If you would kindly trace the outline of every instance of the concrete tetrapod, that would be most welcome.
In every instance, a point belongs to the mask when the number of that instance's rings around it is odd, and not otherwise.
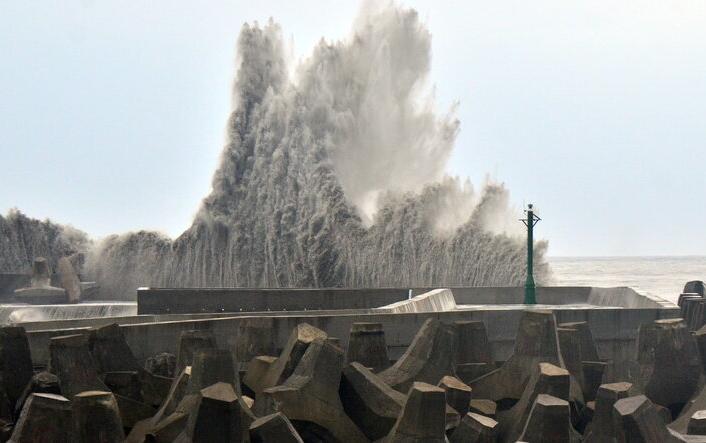
[[[696,293],[681,293],[678,298],[677,304],[680,309],[680,314],[683,318],[684,313],[683,308],[684,302],[686,299],[693,298],[703,298],[702,296]]]
[[[690,419],[688,424],[687,433],[691,435],[706,435],[706,410],[699,410],[692,415]]]
[[[377,440],[387,435],[399,416],[407,399],[405,395],[391,388],[376,375],[357,361],[344,368],[339,393],[345,412],[362,431],[372,440]],[[447,404],[446,411],[446,430],[457,427],[459,421],[459,413]]]
[[[456,373],[459,379],[467,383],[495,369],[495,363],[492,356],[485,325],[482,321],[455,321],[454,323],[457,333]]]
[[[446,400],[447,404],[459,413],[460,417],[465,416],[469,409],[472,392],[470,387],[455,377],[449,376],[444,376],[439,383],[438,386],[446,391]]]
[[[459,425],[453,432],[449,439],[449,443],[496,443],[499,425],[492,418],[470,412],[464,416]]]
[[[6,393],[10,402],[13,407],[21,396],[25,388],[32,377],[33,373],[33,369],[29,345],[27,337],[24,328],[20,327],[2,327],[0,330],[0,379],[2,384],[2,388]]]
[[[108,325],[97,328],[89,337],[89,348],[96,364],[97,370],[102,373],[108,372],[131,371],[138,371],[142,369],[129,346],[120,327],[117,323]]]
[[[595,361],[581,361],[581,371],[582,377],[580,385],[585,402],[592,401],[594,400],[599,387],[603,382],[604,375],[608,366],[607,362]]]
[[[117,402],[112,393],[103,391],[85,391],[74,396],[72,401],[73,433],[76,443],[122,443],[125,439],[123,427]]]
[[[262,389],[273,387],[281,384],[292,374],[311,343],[317,339],[325,339],[328,337],[325,332],[317,328],[306,323],[299,323],[292,331],[280,355],[274,363],[270,366],[265,374],[262,378],[261,385]]]
[[[59,304],[68,302],[66,291],[62,288],[55,287],[51,286],[51,273],[46,259],[42,257],[34,258],[30,287],[17,289],[14,292],[15,299],[20,302],[35,304]]]
[[[304,443],[294,427],[286,416],[281,413],[275,413],[257,419],[250,424],[250,441],[253,443],[267,443],[271,442],[286,443]]]
[[[563,362],[560,354],[555,319],[552,311],[532,310],[527,310],[522,313],[516,338],[513,355],[499,368],[469,383],[476,397],[489,399],[495,401],[506,399],[520,399],[527,382],[539,363],[543,361],[563,368]]]
[[[176,370],[176,355],[169,353],[163,352],[150,357],[146,360],[145,367],[147,371],[160,376],[173,378],[177,375]]]
[[[81,298],[81,283],[77,273],[73,265],[68,257],[61,257],[57,263],[57,272],[61,286],[66,292],[68,303],[78,303]]]
[[[241,397],[237,395],[232,385],[228,383],[218,382],[200,391],[199,399],[188,420],[185,430],[176,442],[187,441],[197,443],[215,443],[248,442],[250,424],[256,419]]]
[[[580,436],[575,432],[571,426],[569,404],[567,401],[545,394],[539,394],[534,402],[525,427],[520,440],[529,443],[557,443],[580,442]]]
[[[169,392],[165,400],[162,404],[157,412],[152,419],[152,424],[155,425],[160,421],[174,412],[185,395],[187,394],[189,386],[189,382],[191,375],[191,366],[187,366],[173,382]]]
[[[151,441],[155,441],[159,443],[168,443],[175,442],[179,438],[183,441],[190,441],[191,438],[189,433],[185,432],[190,418],[197,410],[201,400],[201,391],[194,393],[186,393],[179,402],[174,412],[164,417],[152,427],[144,426],[148,429],[147,436]],[[145,425],[141,421],[140,426]]]
[[[137,401],[141,401],[143,400],[141,392],[141,381],[140,374],[136,371],[117,371],[115,372],[108,372],[103,374],[103,381],[114,394],[129,398]]]
[[[673,422],[669,424],[669,428],[680,433],[687,433],[688,426],[691,418],[694,414],[701,410],[706,410],[706,387],[703,387],[696,395],[687,402],[677,418]]]
[[[696,281],[690,281],[686,283],[684,288],[683,293],[695,293],[703,297],[705,295],[705,286],[703,281],[698,280]]]
[[[139,422],[153,417],[157,409],[140,401],[114,393],[115,400],[116,400],[123,425],[126,428],[132,428]]]
[[[71,441],[71,421],[72,417],[70,401],[64,397],[56,394],[37,393],[30,395],[25,404],[8,443],[42,443],[65,442]]]
[[[690,331],[694,331],[700,329],[704,324],[706,320],[706,299],[702,299],[697,301],[693,312],[691,317],[687,319],[687,326]]]
[[[146,435],[150,433],[160,426],[169,417],[176,412],[179,405],[186,394],[191,373],[191,367],[187,366],[173,382],[171,386],[168,394],[156,413],[151,417],[136,423],[132,428],[126,440],[127,443],[142,443]],[[182,425],[185,426],[186,416],[184,413]],[[180,431],[174,433],[174,436],[178,435]]]
[[[535,370],[518,402],[509,410],[501,412],[499,418],[500,425],[499,432],[499,440],[505,442],[515,442],[522,433],[527,422],[536,399],[540,394],[547,394],[565,401],[569,399],[570,380],[569,371],[548,363],[540,363]]]
[[[640,335],[640,339],[646,338],[647,343],[638,343],[638,347],[644,354],[638,356],[640,365],[640,385],[641,389],[650,400],[675,412],[680,410],[685,403],[693,396],[697,387],[702,368],[695,340],[689,332],[681,319],[655,320],[650,329],[651,333]]]
[[[497,413],[497,405],[494,401],[486,399],[478,399],[472,398],[469,404],[469,412],[471,412],[482,415],[492,418],[495,418]]]
[[[613,405],[619,400],[633,395],[633,388],[631,383],[623,382],[618,383],[604,384],[600,386],[597,393],[593,415],[593,419],[584,432],[584,443],[600,443],[604,442],[615,441],[616,437],[616,433],[613,422]]]
[[[706,326],[701,328],[697,331],[693,333],[694,338],[697,344],[697,347],[699,354],[702,366],[702,370],[706,373]]]
[[[354,362],[344,368],[339,392],[345,412],[370,440],[377,440],[387,435],[395,423],[406,401],[406,396],[390,387],[371,371],[358,362]]]
[[[42,371],[32,376],[31,380],[27,384],[15,405],[15,415],[18,415],[22,409],[26,401],[32,394],[36,393],[61,394],[61,391],[58,377],[50,372]]]
[[[698,306],[704,299],[700,296],[687,296],[682,299],[682,303],[680,307],[681,317],[689,330],[691,330],[690,323],[695,317],[695,312]]]
[[[343,350],[321,338],[316,338],[309,345],[291,376],[281,385],[264,390],[264,394],[272,397],[280,410],[290,419],[301,436],[306,439],[305,435],[309,432],[316,434],[322,432],[329,434],[340,441],[353,442],[364,442],[369,440],[345,413],[339,395],[339,387],[344,359]],[[315,426],[308,426],[309,422]]]
[[[613,416],[614,428],[617,441],[624,442],[667,443],[685,441],[668,430],[651,401],[644,395],[638,395],[621,399],[615,402],[613,409]]]
[[[145,370],[139,370],[138,373],[140,379],[141,389],[141,394],[144,402],[152,406],[157,407],[162,404],[168,393],[173,380],[172,378],[164,377],[153,374]]]
[[[212,332],[207,330],[188,330],[181,332],[178,344],[177,357],[176,372],[179,373],[187,366],[191,366],[195,352],[202,349],[209,348],[215,348],[217,347],[215,338]]]
[[[391,431],[383,441],[387,443],[415,443],[442,443],[446,442],[445,427],[445,414],[446,406],[444,389],[421,382],[414,382],[407,396],[407,400],[401,413]]]
[[[577,331],[577,334],[579,338],[579,353],[581,361],[600,361],[596,346],[588,322],[584,321],[578,322],[571,322],[558,324],[559,328],[570,329]]]
[[[243,369],[251,359],[260,355],[271,355],[276,352],[273,322],[272,318],[263,317],[245,318],[237,324],[235,333],[234,354],[239,370]]]
[[[435,385],[446,375],[454,375],[456,348],[456,333],[453,326],[445,324],[433,318],[429,318],[424,323],[405,352],[394,365],[378,374],[384,382],[393,388],[401,392],[407,392],[414,381],[419,381]]]
[[[272,397],[263,395],[265,389],[282,384],[293,372],[312,341],[318,338],[326,340],[328,335],[323,331],[306,323],[301,323],[292,329],[288,339],[278,358],[274,358],[266,356],[259,356],[249,362],[244,383],[254,392],[255,402],[253,410],[258,416],[266,415],[276,412]]]
[[[235,370],[234,360],[231,352],[228,350],[209,348],[205,348],[197,351],[194,355],[193,360],[187,393],[196,393],[205,388],[219,382],[224,382],[235,386],[238,393],[240,384],[238,374]]]
[[[260,392],[264,389],[265,377],[270,369],[277,360],[278,357],[261,355],[253,358],[248,364],[246,372],[243,381],[243,383],[255,393]]]
[[[30,283],[31,287],[49,287],[51,283],[51,271],[48,264],[47,260],[43,257],[36,257],[33,261],[32,271]]]
[[[562,357],[565,366],[580,386],[585,401],[590,401],[594,399],[597,390],[601,383],[606,364],[598,360],[594,342],[586,322],[577,322],[575,323],[566,323],[557,329]]]
[[[50,371],[55,374],[59,379],[62,394],[68,398],[85,391],[108,391],[107,387],[100,379],[88,346],[88,339],[85,334],[54,337],[50,341]]]
[[[347,362],[358,362],[369,368],[374,372],[378,372],[388,367],[390,363],[383,325],[380,323],[357,322],[352,324],[349,339],[347,353]]]

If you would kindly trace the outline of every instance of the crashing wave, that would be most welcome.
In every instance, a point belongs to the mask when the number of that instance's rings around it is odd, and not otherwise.
[[[489,183],[476,192],[469,182],[447,177],[444,172],[459,128],[453,110],[438,116],[427,80],[430,63],[430,36],[413,10],[389,6],[364,10],[350,39],[334,43],[322,41],[290,77],[280,27],[271,21],[265,27],[245,24],[238,40],[238,65],[233,97],[233,110],[227,124],[227,140],[209,197],[205,198],[192,226],[174,241],[146,232],[111,237],[102,243],[88,262],[96,279],[117,294],[134,293],[135,286],[348,287],[471,285],[520,285],[525,279],[525,243],[512,231],[519,223],[503,185]],[[536,247],[537,281],[545,280],[549,270],[543,257],[547,246],[543,241]]]
[[[477,190],[469,182],[446,176],[445,171],[459,127],[453,107],[447,113],[437,114],[432,89],[428,84],[431,37],[414,11],[388,4],[364,8],[348,40],[331,43],[322,40],[309,57],[293,69],[287,64],[280,27],[271,21],[266,26],[244,25],[239,36],[237,70],[233,93],[233,109],[227,124],[227,138],[209,196],[205,198],[191,227],[175,240],[147,231],[108,237],[90,248],[85,272],[116,298],[132,298],[138,286],[338,287],[520,285],[525,279],[525,244],[516,231],[520,225],[509,203],[509,194],[502,184],[488,183]],[[57,257],[73,249],[88,249],[86,237],[68,245],[52,240],[62,228],[55,225],[37,225],[37,235],[29,239],[5,228],[0,218],[0,228],[16,247],[10,251],[11,262],[29,264],[34,255]],[[549,271],[544,258],[547,244],[541,241],[535,249],[537,281],[545,281]]]

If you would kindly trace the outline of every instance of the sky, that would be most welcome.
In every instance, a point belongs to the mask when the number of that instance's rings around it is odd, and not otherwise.
[[[415,8],[432,33],[432,77],[440,113],[457,102],[461,129],[447,171],[480,184],[488,177],[506,183],[516,208],[534,202],[542,218],[535,235],[548,240],[550,256],[706,255],[706,2],[699,0],[664,1],[630,0],[619,1],[406,1],[401,4]],[[33,2],[6,0],[0,5],[0,214],[16,207],[29,216],[73,225],[96,237],[140,229],[155,229],[175,237],[187,228],[209,186],[223,145],[235,64],[235,42],[242,23],[275,19],[293,43],[296,57],[305,57],[321,37],[334,41],[348,36],[359,7],[359,2],[324,1],[92,1]]]

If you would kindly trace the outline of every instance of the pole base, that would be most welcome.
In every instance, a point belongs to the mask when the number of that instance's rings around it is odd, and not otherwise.
[[[534,282],[528,282],[525,286],[524,304],[529,305],[533,305],[537,304],[536,297],[536,288]]]

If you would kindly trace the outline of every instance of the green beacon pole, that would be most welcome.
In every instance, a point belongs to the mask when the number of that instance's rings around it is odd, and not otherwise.
[[[525,288],[524,304],[531,305],[536,304],[536,288],[533,276],[533,232],[534,226],[542,219],[534,214],[533,204],[529,204],[525,212],[528,218],[520,220],[527,226],[527,274]]]

